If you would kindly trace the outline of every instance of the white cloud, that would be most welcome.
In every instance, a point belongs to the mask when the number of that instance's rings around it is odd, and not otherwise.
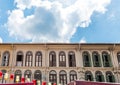
[[[80,43],[87,43],[86,39],[83,37],[80,41]]]
[[[0,38],[0,43],[4,42],[3,41],[1,37]]]
[[[10,12],[9,13],[8,21],[6,24],[6,25],[11,36],[14,36],[18,38],[16,39],[24,40],[24,39],[28,40],[32,40],[32,42],[69,42],[71,38],[74,34],[76,31],[78,26],[83,27],[88,27],[91,20],[90,18],[94,11],[101,13],[103,13],[106,11],[106,7],[110,2],[110,0],[15,0],[16,5],[17,9],[15,9]],[[34,13],[30,15],[26,16],[25,15],[24,13],[26,9],[32,9],[34,6]]]

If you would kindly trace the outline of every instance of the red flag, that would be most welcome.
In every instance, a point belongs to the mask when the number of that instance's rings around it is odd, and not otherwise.
[[[13,80],[14,79],[14,75],[12,73],[10,76],[10,80]]]
[[[56,83],[52,84],[55,85],[56,85]]]
[[[3,73],[0,71],[0,80],[2,77]]]
[[[46,85],[46,81],[45,83],[43,80],[42,85]]]
[[[31,81],[35,84],[33,85],[36,85],[36,80],[35,79]]]
[[[21,79],[21,83],[24,83],[25,82],[25,78],[23,76]]]

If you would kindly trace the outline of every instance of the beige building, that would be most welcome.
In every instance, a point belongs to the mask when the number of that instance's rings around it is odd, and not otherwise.
[[[18,43],[1,43],[0,46],[0,69],[3,73],[3,77],[0,81],[3,83],[8,82],[10,82],[8,78],[8,80],[4,80],[5,73],[12,74],[14,74],[14,82],[20,82],[21,78],[23,76],[29,80],[35,79],[38,81],[56,82],[58,85],[58,83],[65,84],[69,83],[70,81],[77,80],[97,81],[102,82],[120,82],[120,44],[111,44],[107,43],[103,44],[84,44],[74,43],[76,44],[68,43]]]

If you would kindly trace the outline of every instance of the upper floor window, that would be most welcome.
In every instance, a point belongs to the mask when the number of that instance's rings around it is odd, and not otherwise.
[[[103,62],[104,67],[111,67],[112,65],[111,59],[109,54],[106,52],[102,52],[102,56]]]
[[[104,82],[104,76],[101,71],[96,71],[95,75],[96,81],[100,82]]]
[[[35,66],[42,66],[42,54],[39,50],[37,53],[36,51],[35,58]]]
[[[72,51],[71,50],[68,54],[68,58],[69,62],[68,60],[69,64],[69,67],[75,67],[76,66],[75,53]]]
[[[115,78],[113,74],[111,73],[113,72],[107,71],[106,74],[106,81],[109,82],[115,82]]]
[[[14,82],[19,83],[17,82],[21,82],[22,73],[21,70],[16,70],[15,73]]]
[[[49,66],[51,67],[55,67],[56,65],[56,53],[53,51],[51,51],[49,55]]]
[[[99,56],[98,52],[94,52],[92,53],[93,63],[94,67],[100,67],[101,66],[101,62],[100,55]]]
[[[49,81],[53,83],[57,83],[57,75],[56,71],[52,71],[54,70],[50,71],[49,76]]]
[[[17,57],[16,62],[16,66],[23,66],[23,53],[24,52],[21,51],[17,52]]]
[[[60,70],[59,77],[59,83],[63,85],[66,85],[67,83],[67,73],[66,72],[62,70],[61,72]]]
[[[31,51],[28,51],[26,54],[26,60],[25,65],[28,66],[32,66],[32,61],[33,55]]]
[[[59,66],[61,67],[65,67],[66,65],[66,58],[65,51],[64,53],[63,51],[59,53]]]
[[[117,55],[118,65],[120,68],[120,52],[117,53]]]
[[[3,54],[2,61],[2,66],[8,66],[9,64],[10,53],[7,51],[6,50]]]
[[[83,63],[84,67],[91,67],[91,63],[90,54],[86,51],[84,52],[83,52],[82,56],[83,54]]]
[[[77,78],[77,73],[76,72],[72,70],[71,72],[70,70],[70,82],[76,80]]]

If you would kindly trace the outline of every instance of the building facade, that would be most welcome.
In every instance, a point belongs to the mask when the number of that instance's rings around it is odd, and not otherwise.
[[[55,83],[60,84],[64,84],[64,85],[70,82],[70,81],[79,80],[93,81],[104,82],[115,82],[120,83],[120,44],[84,44],[74,43],[76,44],[68,43],[20,43],[13,43],[15,44],[9,43],[1,43],[0,46],[0,69],[3,73],[3,77],[0,81],[3,83],[8,82],[10,82],[10,80],[5,80],[4,78],[4,74],[6,73],[10,74],[14,74],[14,80],[11,82],[20,82],[22,77],[28,78],[30,82],[32,79],[36,79],[39,82],[43,81]]]

